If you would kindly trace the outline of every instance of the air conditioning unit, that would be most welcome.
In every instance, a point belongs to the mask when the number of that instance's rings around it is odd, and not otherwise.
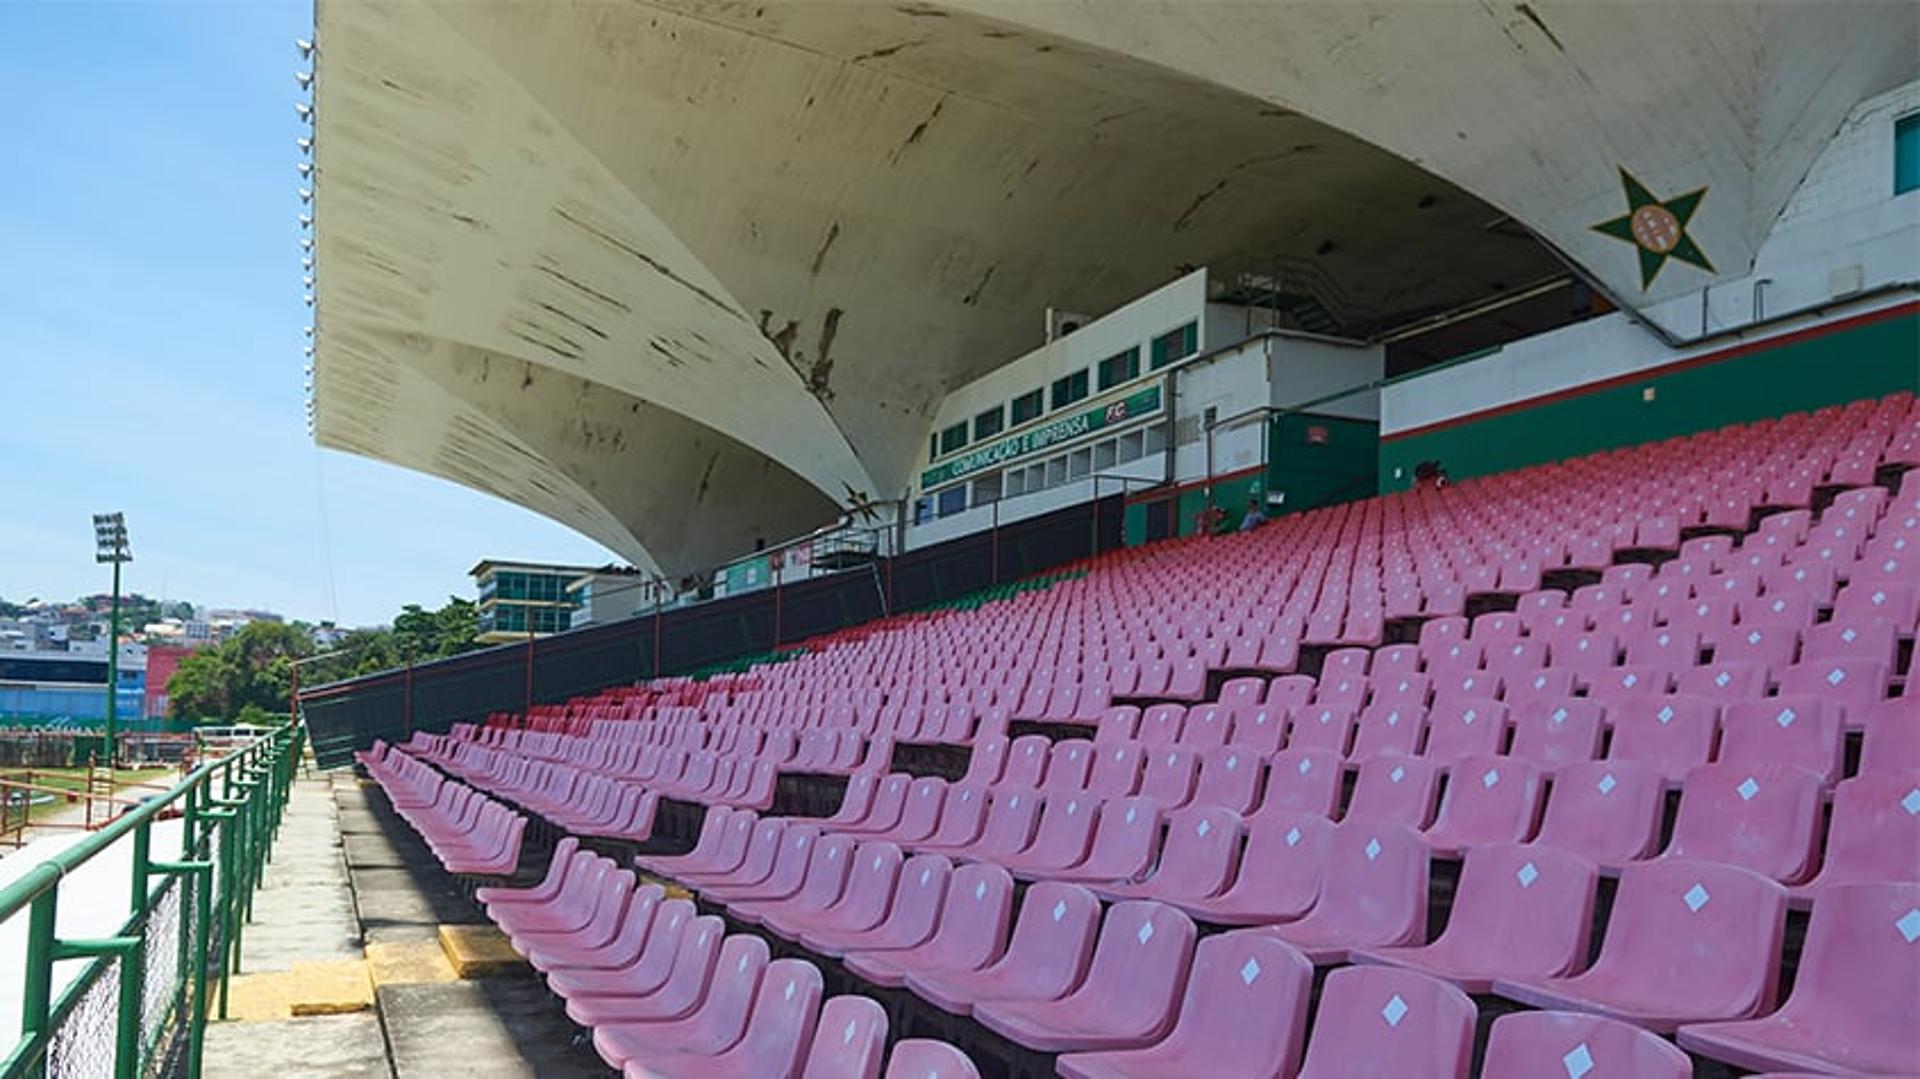
[[[1079,329],[1092,321],[1092,316],[1064,311],[1049,307],[1045,314],[1045,342],[1050,343]]]

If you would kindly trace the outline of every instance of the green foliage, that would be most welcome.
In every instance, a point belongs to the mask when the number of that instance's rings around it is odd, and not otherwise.
[[[167,684],[172,717],[224,722],[250,708],[266,712],[288,712],[293,660],[309,655],[313,648],[304,630],[281,623],[251,622],[219,645],[184,657]]]
[[[364,629],[351,631],[323,658],[302,667],[301,676],[303,686],[316,686],[381,672],[414,663],[422,663],[461,654],[479,647],[477,612],[472,601],[450,596],[446,604],[432,612],[414,604],[406,605],[396,617],[392,629]]]

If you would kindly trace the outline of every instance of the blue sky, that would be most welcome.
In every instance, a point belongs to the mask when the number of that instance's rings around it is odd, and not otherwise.
[[[351,625],[386,621],[401,604],[471,594],[465,571],[482,556],[601,562],[613,557],[596,543],[515,506],[437,479],[313,446],[304,429],[297,149],[295,38],[310,36],[310,3],[98,3],[69,0],[0,0],[0,458],[0,598],[64,598],[106,588],[107,574],[93,563],[90,513],[125,510],[136,556],[125,577],[128,589],[219,606],[253,606]]]

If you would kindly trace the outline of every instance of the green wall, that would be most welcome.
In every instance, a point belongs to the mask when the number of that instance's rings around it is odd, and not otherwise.
[[[1275,416],[1269,427],[1269,490],[1286,494],[1282,512],[1291,513],[1370,496],[1376,491],[1378,456],[1378,424],[1372,421],[1304,413],[1288,413]]]
[[[1641,378],[1424,433],[1379,442],[1378,489],[1382,492],[1410,487],[1415,463],[1436,458],[1455,479],[1504,470],[1902,390],[1920,390],[1920,315],[1908,313],[1678,370],[1655,370]],[[1479,362],[1514,362],[1511,353]],[[1417,377],[1403,391],[1420,392]]]

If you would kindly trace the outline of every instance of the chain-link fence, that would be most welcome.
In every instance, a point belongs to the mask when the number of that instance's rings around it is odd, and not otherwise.
[[[304,729],[294,725],[268,734],[222,760],[203,765],[166,793],[132,810],[105,828],[42,862],[0,891],[0,929],[24,929],[24,963],[0,965],[0,1010],[18,1012],[19,1040],[0,1057],[0,1079],[31,1077],[137,1079],[175,1075],[198,1077],[203,1029],[225,978],[233,972],[249,896],[261,878],[304,745]],[[102,899],[107,893],[129,897],[123,908]],[[70,937],[55,931],[94,921]],[[71,875],[85,866],[85,887]],[[81,910],[64,919],[62,903]]]

